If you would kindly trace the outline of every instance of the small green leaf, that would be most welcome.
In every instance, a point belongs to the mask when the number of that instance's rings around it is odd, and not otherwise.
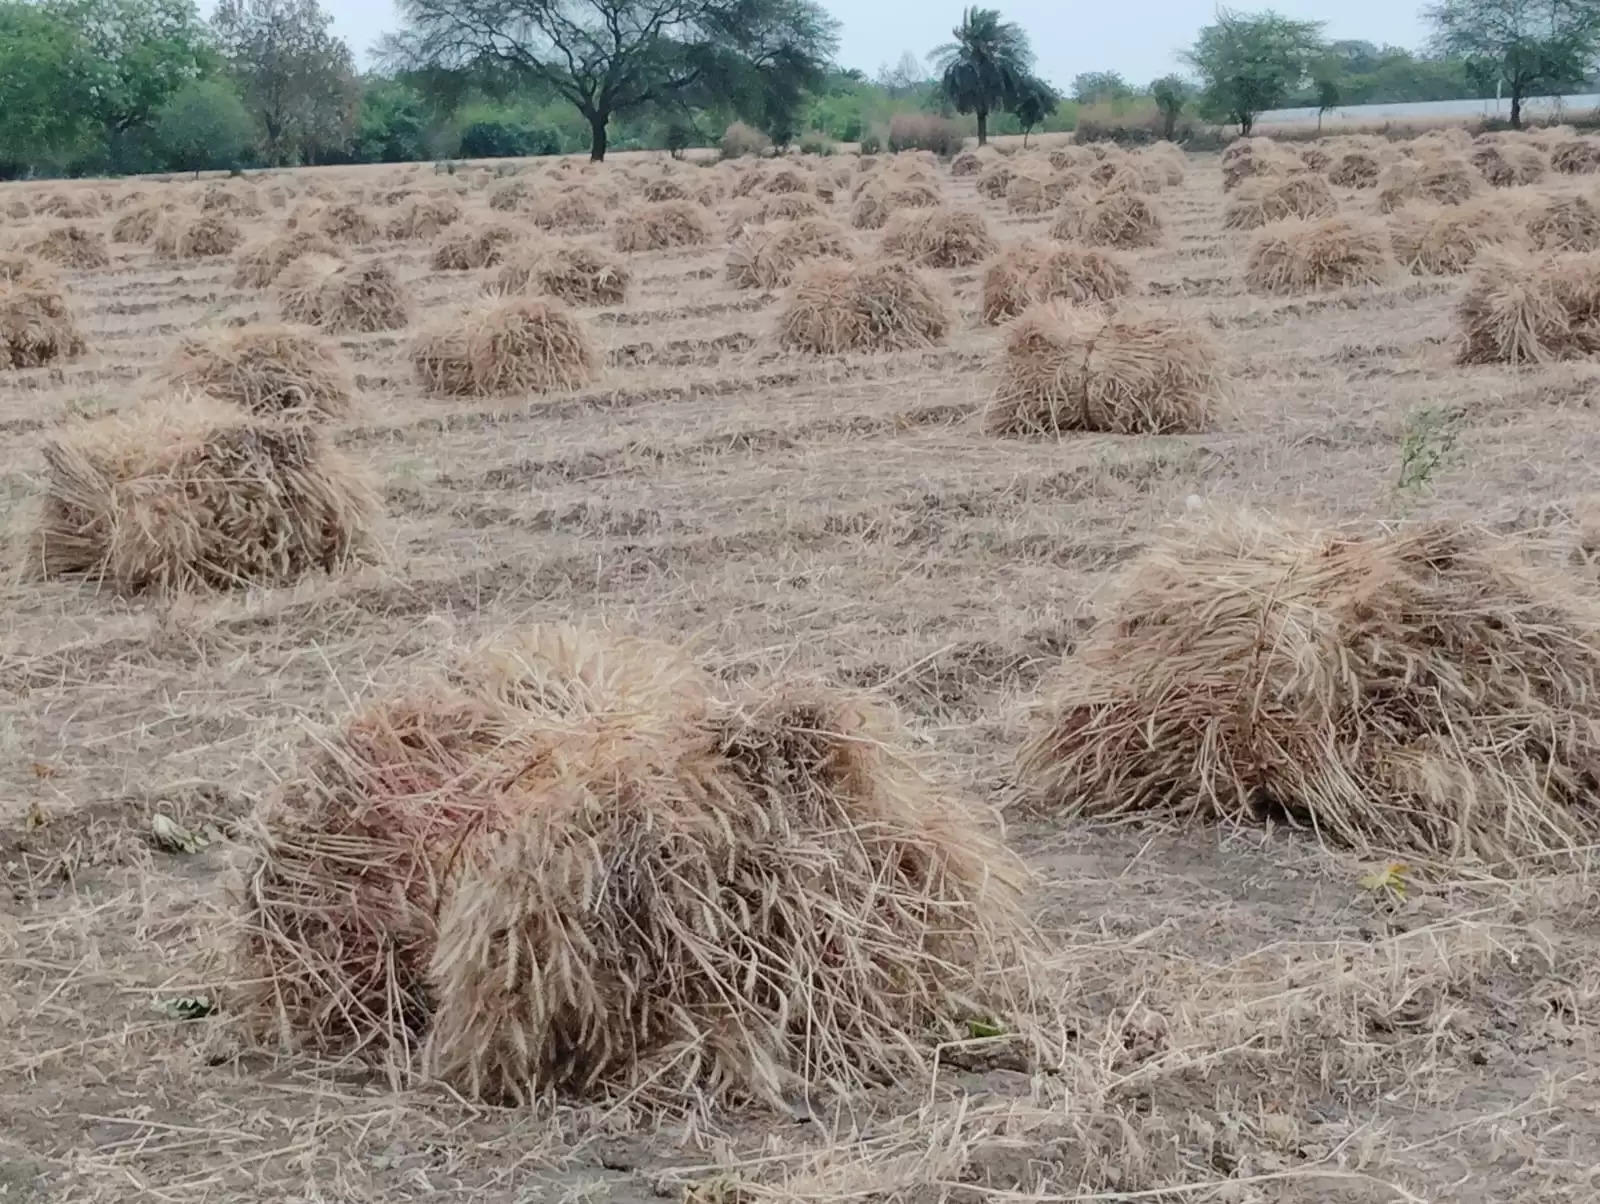
[[[970,1037],[974,1039],[994,1038],[1005,1035],[1004,1027],[992,1019],[969,1018],[965,1023]]]
[[[217,1007],[207,996],[190,996],[158,1000],[153,1003],[154,1009],[175,1020],[190,1021],[202,1019],[216,1013]]]
[[[151,822],[153,844],[167,852],[177,854],[193,854],[201,852],[211,841],[206,834],[192,832],[164,814],[155,814]]]

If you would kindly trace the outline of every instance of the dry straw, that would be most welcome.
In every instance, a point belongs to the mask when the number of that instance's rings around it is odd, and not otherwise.
[[[1524,211],[1526,228],[1531,245],[1538,250],[1553,252],[1584,252],[1600,249],[1600,211],[1586,196],[1545,196],[1530,204]]]
[[[315,215],[316,228],[336,242],[347,245],[364,245],[380,240],[383,230],[363,205],[347,202],[327,207]]]
[[[1246,285],[1254,292],[1273,294],[1289,294],[1379,283],[1390,277],[1395,267],[1383,225],[1366,219],[1338,217],[1317,221],[1290,219],[1263,228],[1251,243],[1246,262]]]
[[[401,329],[410,323],[411,301],[390,267],[379,260],[353,265],[321,255],[307,255],[295,260],[279,274],[277,285],[281,311],[285,319],[335,333],[374,332]]]
[[[847,1090],[923,1068],[932,1043],[968,1018],[991,1013],[1002,967],[1023,942],[1016,904],[1020,870],[977,813],[938,796],[898,750],[900,735],[871,705],[827,691],[758,684],[732,697],[672,647],[552,626],[517,632],[460,660],[449,673],[367,708],[322,741],[252,823],[255,855],[243,888],[242,1010],[261,1033],[334,1055],[358,1051],[427,1070],[469,1096],[504,1102],[620,1095],[670,1110]]]
[[[826,219],[812,218],[793,223],[777,223],[749,231],[733,243],[727,256],[726,279],[736,287],[768,290],[788,285],[797,267],[808,261],[820,259],[849,259],[854,257],[854,248],[847,231]]]
[[[1225,210],[1223,226],[1231,230],[1253,229],[1287,218],[1319,218],[1331,216],[1337,211],[1338,205],[1327,182],[1321,177],[1307,172],[1283,178],[1268,176],[1251,179],[1242,184]]]
[[[1005,194],[1007,210],[1012,213],[1022,215],[1042,215],[1050,212],[1068,195],[1074,191],[1075,178],[1068,176],[1055,176],[1047,177],[1026,172],[1019,172],[1012,177]]]
[[[494,300],[448,323],[421,333],[412,345],[412,364],[418,380],[430,392],[448,395],[489,396],[540,393],[577,387],[595,378],[598,357],[583,325],[561,306],[525,297]]]
[[[555,245],[540,241],[520,244],[506,253],[495,283],[496,290],[503,293],[538,293],[556,298],[574,306],[598,306],[622,304],[625,300],[631,276],[626,266],[610,255],[595,248],[577,244]]]
[[[0,266],[0,368],[18,369],[39,367],[81,355],[86,347],[74,315],[61,289],[30,261],[19,259]]]
[[[460,271],[480,269],[498,264],[508,248],[517,242],[521,236],[515,227],[505,223],[496,222],[487,225],[461,231],[443,240],[435,246],[430,258],[430,265],[434,271]]]
[[[582,187],[575,187],[540,197],[531,207],[531,215],[535,225],[544,230],[572,232],[592,231],[602,228],[607,222],[613,209],[594,193]]]
[[[1413,274],[1457,274],[1467,271],[1484,248],[1516,244],[1521,236],[1513,215],[1498,200],[1485,200],[1462,206],[1407,206],[1393,215],[1389,222],[1392,246],[1396,259]]]
[[[1019,766],[1034,801],[1045,808],[1101,816],[1156,814],[1233,824],[1288,819],[1332,843],[1359,849],[1490,861],[1592,844],[1600,837],[1600,815],[1592,806],[1592,772],[1600,757],[1600,609],[1558,573],[1534,568],[1518,546],[1470,527],[1433,522],[1362,537],[1244,516],[1224,516],[1167,538],[1126,572],[1111,612],[1047,684]]]
[[[1079,238],[1088,245],[1132,249],[1160,246],[1164,238],[1164,225],[1160,212],[1148,198],[1134,193],[1115,192],[1102,195],[1082,212]],[[1052,228],[1051,237],[1071,241],[1071,210],[1063,206],[1060,217]]]
[[[341,417],[351,412],[354,390],[350,371],[335,347],[311,330],[285,326],[250,326],[183,337],[158,371],[158,378],[173,392],[200,392],[258,414],[299,414],[303,416]]]
[[[1052,435],[1071,430],[1158,434],[1206,430],[1215,408],[1226,399],[1226,380],[1215,343],[1196,327],[1173,319],[1130,312],[1106,314],[1053,303],[1032,308],[1007,329],[999,383],[985,413],[985,428],[993,434]]]
[[[1489,142],[1476,145],[1470,157],[1471,162],[1490,185],[1496,187],[1511,187],[1537,183],[1547,171],[1547,160],[1537,147],[1525,142]]]
[[[183,260],[218,257],[231,254],[243,243],[243,234],[237,223],[221,212],[201,213],[178,211],[163,216],[156,226],[152,244],[157,257],[169,260]]]
[[[942,208],[904,211],[893,216],[886,229],[880,245],[885,256],[903,257],[923,267],[950,269],[973,266],[983,262],[997,252],[998,245],[980,214]]]
[[[69,220],[85,220],[100,217],[101,205],[95,197],[86,193],[62,193],[58,192],[39,200],[34,207],[37,215]]]
[[[269,238],[252,246],[239,256],[232,284],[237,288],[264,288],[274,283],[288,265],[305,256],[317,255],[336,260],[340,258],[339,248],[326,235],[314,230],[296,230]]]
[[[1600,139],[1583,137],[1567,139],[1553,144],[1550,149],[1550,165],[1553,171],[1564,174],[1590,174],[1600,171]]]
[[[889,351],[919,348],[943,342],[954,320],[950,299],[930,281],[910,267],[897,261],[875,261],[857,265],[829,260],[818,262],[797,271],[778,324],[778,342],[786,348],[822,354],[834,354],[852,351]]]
[[[1440,204],[1457,205],[1466,203],[1482,188],[1482,180],[1467,160],[1455,155],[1427,155],[1418,158],[1397,160],[1384,169],[1377,184],[1377,206],[1380,213],[1389,213],[1414,200],[1428,201]]]
[[[90,270],[109,266],[110,258],[104,236],[98,232],[75,224],[63,224],[22,238],[17,248],[21,253],[70,269]]]
[[[391,240],[402,241],[431,240],[448,227],[462,219],[463,209],[458,201],[448,196],[414,198],[409,201],[387,222],[387,235]]]
[[[1002,161],[993,164],[981,172],[976,183],[976,189],[980,195],[993,200],[1004,200],[1012,181],[1016,174],[1016,168],[1010,163]]]
[[[1361,190],[1376,188],[1382,172],[1382,161],[1375,152],[1364,149],[1348,149],[1333,156],[1327,169],[1328,181],[1336,186]]]
[[[142,244],[151,242],[161,221],[170,210],[166,206],[151,204],[132,209],[118,217],[112,225],[111,234],[112,241],[117,243]]]
[[[239,217],[258,217],[263,215],[265,210],[254,190],[248,189],[237,190],[217,185],[207,187],[200,197],[199,208],[202,212],[214,212]]]
[[[1133,290],[1132,272],[1112,253],[1101,249],[1057,242],[1026,242],[1009,248],[989,265],[983,276],[983,321],[992,325],[1016,316],[1035,303],[1058,300],[1079,304],[1113,301]]]
[[[787,193],[763,198],[756,212],[755,220],[762,222],[784,220],[797,220],[802,218],[823,216],[825,211],[821,203],[813,196],[801,193]]]
[[[1585,357],[1600,349],[1600,258],[1593,254],[1537,259],[1504,252],[1484,255],[1457,310],[1458,358],[1461,363],[1535,363]]]
[[[618,219],[613,230],[613,244],[620,252],[636,252],[708,245],[713,240],[715,220],[709,210],[693,202],[680,200],[648,204]]]
[[[28,549],[28,567],[44,576],[83,576],[123,593],[287,584],[315,571],[335,571],[374,554],[372,531],[380,505],[369,481],[315,427],[247,413],[211,398],[195,396],[154,402],[62,430],[45,444],[46,491]]]

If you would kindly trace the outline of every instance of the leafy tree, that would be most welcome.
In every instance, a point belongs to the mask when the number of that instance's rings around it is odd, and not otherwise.
[[[1325,73],[1319,75],[1315,82],[1318,125],[1318,134],[1321,132],[1324,115],[1341,104],[1341,90],[1338,81],[1332,74]]]
[[[497,61],[552,89],[576,108],[590,124],[592,160],[604,159],[612,117],[643,109],[735,95],[749,108],[753,97],[773,96],[767,117],[775,121],[797,107],[799,93],[820,75],[837,45],[837,23],[811,0],[398,0],[409,29],[401,47],[414,63],[456,68]]]
[[[399,81],[375,76],[366,81],[355,123],[354,157],[361,162],[399,162],[414,161],[427,157],[427,133],[430,122],[430,112],[426,101],[417,90]]]
[[[1072,85],[1072,98],[1080,104],[1091,104],[1126,99],[1134,95],[1134,90],[1118,72],[1111,71],[1081,73],[1074,77]]]
[[[348,46],[330,32],[331,18],[315,0],[220,0],[212,23],[231,72],[239,83],[245,104],[262,128],[266,153],[273,162],[313,161],[321,151],[342,145],[354,127],[359,97],[359,85]]]
[[[1540,90],[1557,90],[1581,84],[1600,47],[1600,0],[1444,0],[1424,11],[1434,30],[1434,43],[1441,51],[1467,59],[1484,77],[1491,73],[1503,82],[1511,101],[1510,122],[1520,128],[1522,101]]]
[[[886,64],[881,67],[874,82],[892,97],[897,98],[915,95],[927,82],[928,76],[923,64],[911,51],[905,51],[893,69]]]
[[[30,3],[0,3],[0,175],[20,174],[30,166],[80,143],[93,119],[82,103],[93,71],[87,46],[77,29],[57,15]]]
[[[1028,136],[1033,128],[1043,122],[1056,110],[1062,99],[1060,95],[1052,86],[1036,77],[1030,76],[1022,81],[1011,100],[1009,112],[1016,117],[1021,127],[1026,149]]]
[[[1242,134],[1249,136],[1257,114],[1281,105],[1308,75],[1312,63],[1323,53],[1319,22],[1296,21],[1269,10],[1258,14],[1243,14],[1219,8],[1215,24],[1204,27],[1192,49],[1184,57],[1202,78],[1202,102],[1211,115],[1238,123]]]
[[[1004,21],[997,10],[973,7],[964,11],[961,24],[952,31],[954,40],[935,49],[931,56],[940,74],[940,90],[958,112],[975,114],[979,146],[987,142],[987,120],[990,113],[1008,109],[1024,80],[1029,79],[1034,58],[1026,35],[1016,24]]]
[[[1175,140],[1179,118],[1192,97],[1193,89],[1190,83],[1181,76],[1170,74],[1152,82],[1149,91],[1162,120],[1163,138],[1169,141]]]
[[[253,147],[255,125],[234,87],[224,81],[212,79],[191,82],[173,95],[156,114],[153,130],[156,142],[170,168],[194,172],[239,167]]]

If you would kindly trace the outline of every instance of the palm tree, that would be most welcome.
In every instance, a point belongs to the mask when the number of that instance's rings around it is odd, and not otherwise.
[[[973,8],[964,10],[961,25],[952,31],[955,41],[936,48],[930,55],[940,73],[940,89],[959,112],[976,114],[978,142],[983,146],[987,138],[988,113],[1006,109],[1030,74],[1033,57],[1026,34],[1017,25],[1002,20],[998,10]]]

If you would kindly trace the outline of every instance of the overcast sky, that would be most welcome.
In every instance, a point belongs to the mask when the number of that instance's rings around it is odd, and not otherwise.
[[[1216,6],[1211,0],[989,0],[1029,33],[1042,76],[1065,88],[1076,73],[1093,70],[1116,70],[1138,85],[1180,67],[1175,56],[1212,17]],[[841,64],[874,74],[881,64],[894,64],[907,49],[921,56],[943,41],[960,19],[963,0],[822,0],[842,22]],[[1322,20],[1329,38],[1356,38],[1417,48],[1425,36],[1418,14],[1420,0],[1273,0],[1271,7],[1296,18]],[[346,39],[363,63],[375,38],[399,24],[391,0],[322,0],[334,16],[336,31]],[[1236,0],[1237,6],[1247,10],[1268,5]]]

